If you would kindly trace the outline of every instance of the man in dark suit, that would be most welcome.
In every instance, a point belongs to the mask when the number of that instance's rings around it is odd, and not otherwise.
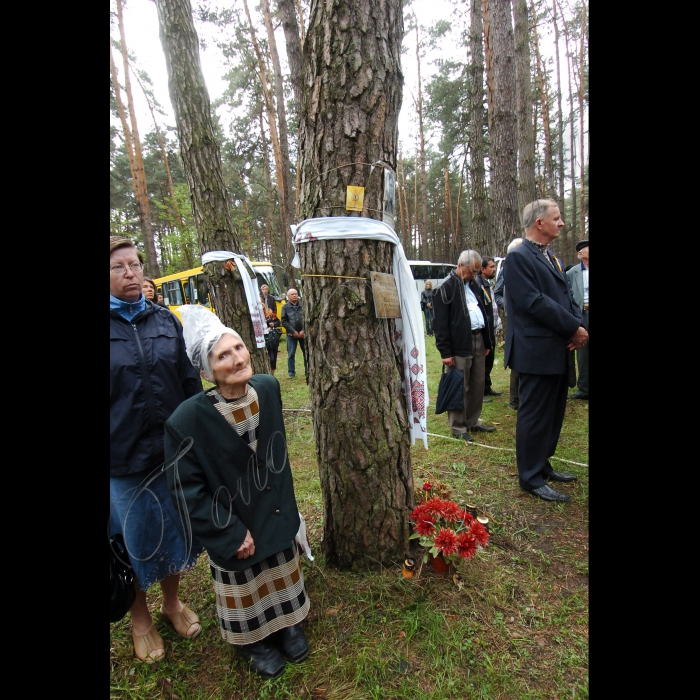
[[[442,358],[442,363],[448,367],[455,367],[463,372],[463,411],[448,411],[448,419],[452,435],[468,442],[474,442],[468,431],[492,432],[496,429],[479,423],[484,397],[485,356],[493,351],[481,291],[474,280],[481,270],[481,256],[475,250],[465,250],[460,254],[457,266],[443,282],[433,297],[435,317],[433,322],[436,346]]]
[[[589,267],[589,241],[586,239],[576,242],[576,251],[581,262],[567,271],[567,278],[569,282],[574,300],[581,310],[583,319],[583,324],[588,330],[589,324],[589,279],[588,275]],[[568,398],[573,399],[589,400],[589,345],[587,344],[577,350],[578,375],[577,386],[577,391]]]
[[[484,396],[500,396],[501,392],[495,391],[492,387],[492,382],[490,374],[493,369],[496,345],[495,333],[496,321],[494,310],[493,288],[490,283],[496,272],[496,267],[494,258],[490,256],[483,256],[481,272],[476,278],[476,282],[482,293],[482,300],[484,305],[489,333],[493,350],[485,357],[485,373]],[[484,402],[492,400],[484,398]]]
[[[583,347],[588,340],[580,309],[574,302],[561,262],[549,252],[548,245],[557,238],[564,223],[557,203],[549,199],[538,199],[525,206],[522,214],[526,240],[508,254],[504,263],[506,305],[508,310],[505,353],[505,364],[518,371],[520,399],[516,429],[516,455],[520,488],[546,501],[568,501],[572,496],[557,491],[549,486],[546,480],[568,483],[575,480],[575,476],[554,471],[548,459],[554,455],[564,418],[569,380],[570,351]]]

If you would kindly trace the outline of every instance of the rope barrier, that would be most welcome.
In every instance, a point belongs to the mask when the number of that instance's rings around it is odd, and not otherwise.
[[[515,452],[515,448],[508,448],[488,445],[475,442],[471,442],[467,444],[495,450]],[[588,464],[568,460],[554,456],[549,458],[555,460],[565,463],[588,468]],[[440,435],[438,434],[427,433],[428,436],[460,441],[463,442],[462,438],[458,438],[451,436]]]

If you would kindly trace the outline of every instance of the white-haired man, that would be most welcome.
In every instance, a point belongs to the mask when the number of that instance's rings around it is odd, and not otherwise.
[[[485,358],[492,348],[481,292],[474,279],[480,274],[482,260],[480,254],[473,250],[463,250],[459,257],[457,266],[440,286],[433,298],[435,316],[433,324],[436,344],[444,365],[462,370],[464,376],[463,387],[463,411],[448,411],[448,418],[452,435],[468,442],[474,442],[468,431],[494,432],[495,428],[482,425],[479,420],[483,404],[485,375]]]

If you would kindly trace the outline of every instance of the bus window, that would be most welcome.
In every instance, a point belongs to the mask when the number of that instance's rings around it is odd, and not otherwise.
[[[164,303],[168,306],[179,306],[184,304],[182,289],[179,281],[175,280],[173,281],[163,283],[163,289]]]
[[[269,292],[277,299],[279,299],[283,291],[280,286],[277,276],[273,269],[272,265],[267,265],[253,264],[259,289],[263,284],[267,284],[269,288]]]
[[[208,289],[208,283],[204,274],[199,274],[196,279],[197,286],[196,287],[196,294],[197,302],[200,304],[210,308],[211,306]]]

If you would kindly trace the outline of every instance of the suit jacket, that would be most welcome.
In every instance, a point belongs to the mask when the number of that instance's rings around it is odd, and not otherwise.
[[[572,293],[573,298],[576,304],[582,309],[584,302],[583,270],[581,264],[577,264],[566,273],[567,277]]]
[[[433,323],[435,336],[436,346],[442,358],[458,356],[463,357],[473,356],[471,326],[469,314],[466,304],[464,282],[452,271],[432,296],[435,315]],[[487,312],[484,306],[481,290],[473,279],[468,283],[476,298],[486,323],[482,332],[485,348],[492,349],[493,345],[489,333]]]
[[[256,389],[259,402],[259,423],[257,449],[255,453],[218,411],[203,391],[182,403],[165,424],[166,475],[172,498],[188,517],[192,534],[203,545],[214,563],[227,570],[240,571],[292,545],[300,524],[287,450],[279,382],[271,375],[257,374],[248,383]],[[250,531],[255,543],[255,554],[246,559],[236,559],[236,553],[245,538],[246,530]],[[192,445],[174,461],[178,448],[188,438],[192,438]]]
[[[481,294],[481,299],[484,305],[486,312],[486,320],[489,327],[489,331],[492,347],[495,347],[495,321],[493,301],[493,296],[494,292],[489,280],[485,279],[482,275],[477,275],[475,279],[476,283],[480,290]]]
[[[558,270],[556,258],[553,267],[542,252],[526,238],[523,243],[510,252],[503,264],[505,295],[508,313],[504,364],[519,372],[535,374],[563,374],[570,370],[571,362],[567,347],[568,340],[582,324],[581,311],[572,298],[571,290],[560,262]]]

